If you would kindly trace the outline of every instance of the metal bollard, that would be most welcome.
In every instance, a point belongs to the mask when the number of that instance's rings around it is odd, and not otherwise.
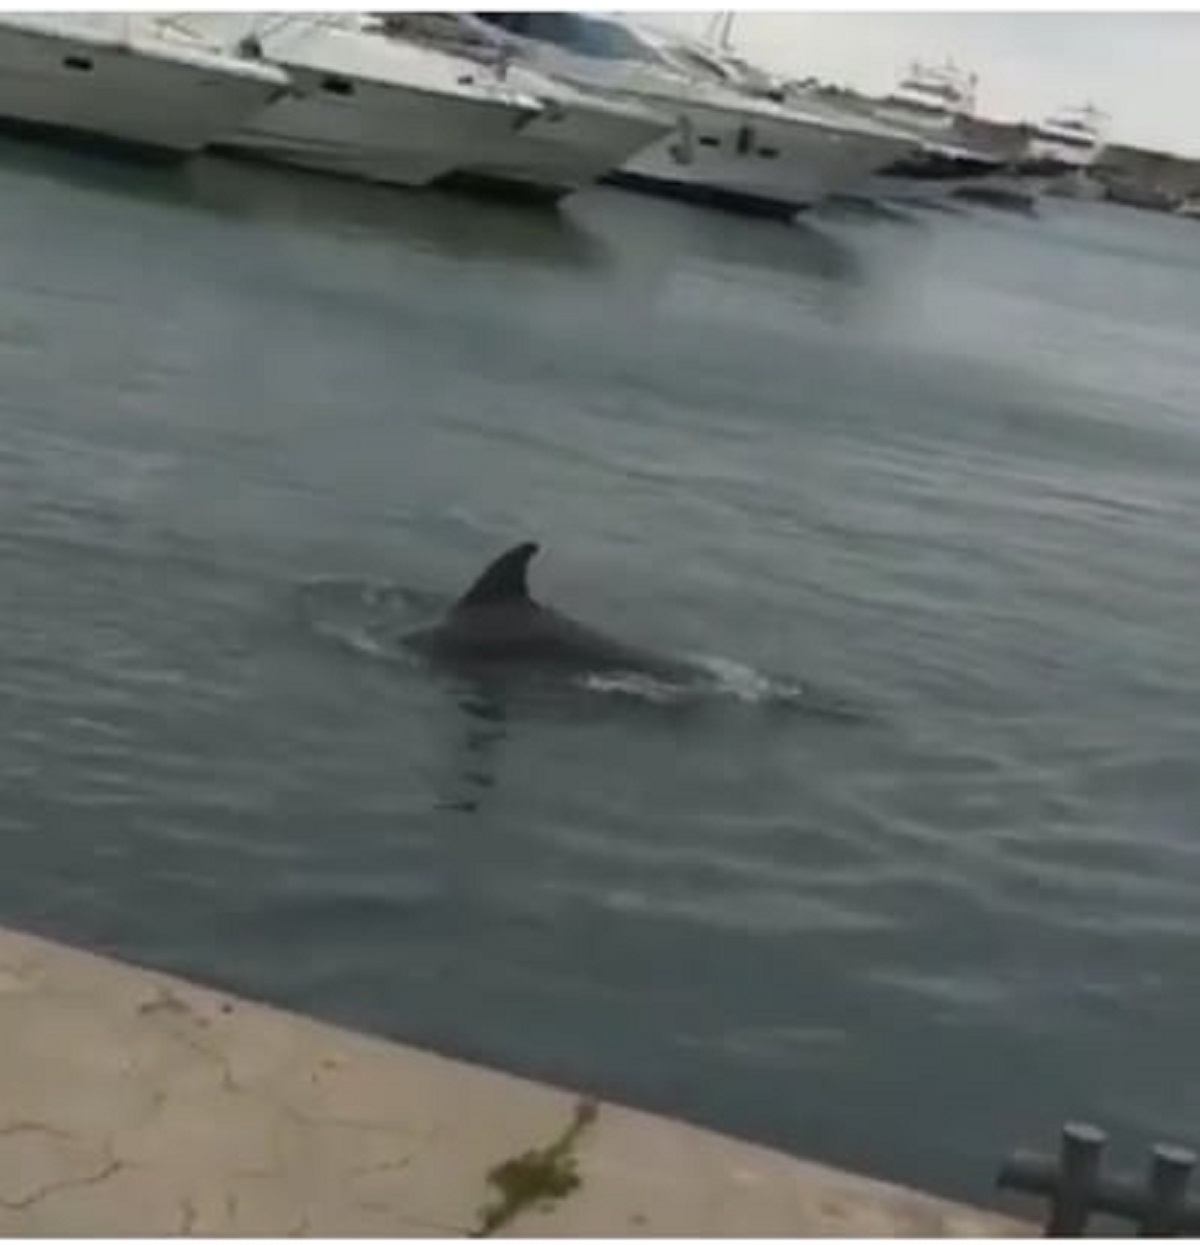
[[[1069,1123],[1063,1127],[1058,1161],[1037,1153],[1018,1151],[1002,1165],[997,1182],[999,1186],[1049,1197],[1051,1209],[1044,1235],[1049,1236],[1083,1236],[1093,1204],[1102,1154],[1107,1138],[1102,1130],[1084,1123]]]
[[[1159,1145],[1153,1148],[1148,1187],[1148,1202],[1141,1220],[1139,1236],[1169,1236],[1177,1234],[1181,1230],[1187,1209],[1187,1187],[1197,1156],[1189,1150],[1171,1145]]]
[[[1060,1179],[1052,1204],[1052,1210],[1045,1235],[1051,1237],[1082,1236],[1085,1232],[1089,1215],[1094,1208],[1094,1200],[1102,1156],[1108,1138],[1103,1131],[1085,1123],[1069,1123],[1063,1127],[1060,1152]]]
[[[1119,1217],[1137,1224],[1140,1237],[1200,1234],[1200,1201],[1187,1196],[1187,1186],[1197,1162],[1196,1153],[1182,1147],[1161,1144],[1153,1147],[1148,1179],[1142,1180],[1128,1173],[1100,1174],[1101,1162],[1107,1138],[1102,1129],[1075,1122],[1063,1128],[1058,1160],[1042,1154],[1018,1151],[1002,1164],[997,1180],[998,1186],[1044,1196],[1052,1203],[1044,1235],[1054,1237],[1085,1235],[1089,1217],[1096,1213]]]

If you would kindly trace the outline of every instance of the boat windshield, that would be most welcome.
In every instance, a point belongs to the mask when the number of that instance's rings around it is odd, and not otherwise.
[[[661,60],[655,50],[618,22],[573,12],[534,11],[521,13],[481,12],[472,15],[477,19],[521,37],[554,44],[574,53],[598,59],[651,62]]]

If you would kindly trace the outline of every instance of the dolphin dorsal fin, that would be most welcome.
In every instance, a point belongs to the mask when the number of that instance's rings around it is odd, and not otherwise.
[[[530,601],[527,578],[528,565],[540,548],[536,542],[523,542],[496,558],[482,573],[456,603],[455,609],[492,604]]]

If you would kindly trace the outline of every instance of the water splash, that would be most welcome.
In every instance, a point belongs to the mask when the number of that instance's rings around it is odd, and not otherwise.
[[[659,705],[722,701],[753,706],[794,709],[801,712],[846,720],[861,720],[867,716],[862,707],[850,703],[845,697],[806,681],[773,675],[731,658],[709,654],[698,654],[690,657],[697,669],[697,678],[675,683],[632,671],[587,675],[580,681],[588,690],[600,694],[622,696]]]
[[[672,704],[681,702],[694,692],[694,688],[688,685],[669,682],[636,672],[617,671],[613,672],[585,674],[574,681],[578,686],[597,694],[626,697],[656,704]]]
[[[681,680],[669,680],[633,671],[622,671],[587,674],[580,679],[581,684],[593,692],[644,699],[656,703],[672,703],[691,698],[721,696],[747,703],[764,703],[786,690],[766,675],[749,666],[721,657],[696,655],[691,658],[697,668],[695,677]]]
[[[709,673],[720,691],[738,700],[749,703],[760,703],[772,699],[790,697],[799,690],[799,685],[785,684],[748,665],[723,657],[710,655],[697,658],[698,663]]]

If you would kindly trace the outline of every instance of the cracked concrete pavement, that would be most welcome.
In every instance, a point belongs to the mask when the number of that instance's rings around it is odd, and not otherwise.
[[[0,930],[0,1230],[6,1236],[462,1236],[474,1232],[494,1192],[488,1176],[499,1165],[561,1136],[580,1106],[571,1094],[339,1029],[14,931]],[[567,1196],[513,1215],[498,1236],[1037,1236],[1038,1227],[800,1160],[687,1125],[602,1103],[574,1150],[580,1181]]]

